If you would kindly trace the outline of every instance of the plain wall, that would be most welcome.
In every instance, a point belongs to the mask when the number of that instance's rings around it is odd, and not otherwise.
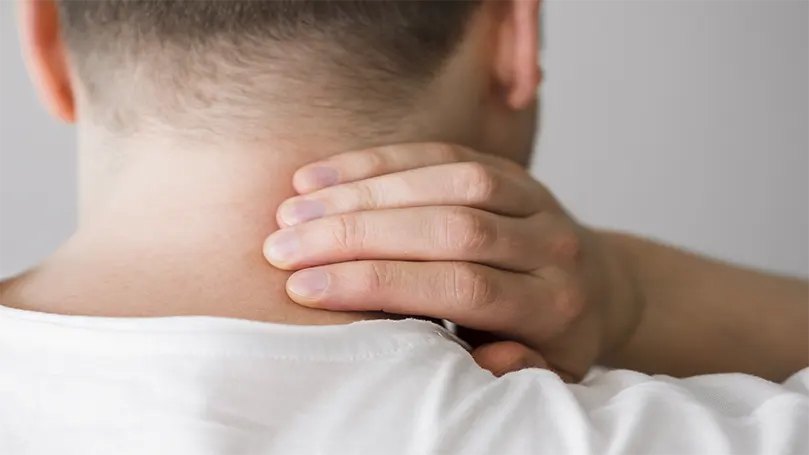
[[[809,271],[809,3],[800,1],[550,1],[545,6],[545,84],[543,90],[543,128],[535,167],[536,175],[585,223],[644,234],[738,263],[805,276]],[[75,148],[72,130],[51,120],[38,103],[25,74],[14,26],[13,2],[0,0],[0,272],[6,277],[31,266],[51,252],[75,227]]]
[[[536,167],[538,176],[584,221],[645,234],[739,263],[806,276],[809,272],[809,1],[651,1],[579,1],[550,3],[547,10],[546,83],[544,89],[545,117]]]
[[[74,137],[70,128],[52,120],[40,106],[26,73],[20,53],[16,27],[15,1],[0,0],[0,276],[5,277],[31,266],[49,254],[71,233],[75,226],[77,205],[75,200],[76,164]]]

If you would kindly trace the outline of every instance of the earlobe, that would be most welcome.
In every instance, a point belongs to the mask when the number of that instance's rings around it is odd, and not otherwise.
[[[22,0],[20,4],[20,27],[23,50],[31,77],[42,100],[53,115],[66,122],[73,123],[76,118],[75,98],[64,45],[61,34],[58,7],[53,0]]]
[[[539,26],[540,0],[510,0],[501,18],[499,41],[497,45],[496,73],[501,90],[509,107],[516,110],[522,110],[532,105],[535,99],[537,89],[542,79],[542,71],[539,65]]]

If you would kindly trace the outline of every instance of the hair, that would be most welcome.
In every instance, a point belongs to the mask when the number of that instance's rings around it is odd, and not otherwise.
[[[89,101],[91,113],[103,115],[104,121],[122,127],[143,121],[144,115],[162,119],[170,117],[179,122],[189,115],[256,116],[269,102],[273,105],[295,103],[368,115],[384,104],[407,103],[416,92],[435,75],[463,37],[465,27],[481,0],[60,0],[62,32],[76,72]],[[279,80],[285,81],[283,89],[272,91]]]

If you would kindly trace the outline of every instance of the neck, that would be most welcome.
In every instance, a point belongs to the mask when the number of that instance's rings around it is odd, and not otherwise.
[[[262,256],[262,244],[267,235],[276,230],[275,211],[283,200],[293,195],[292,176],[297,167],[338,151],[309,143],[306,148],[280,147],[265,144],[229,145],[227,150],[210,150],[174,144],[169,147],[153,144],[141,143],[126,150],[99,150],[91,153],[118,155],[125,161],[104,186],[84,168],[82,178],[94,182],[82,189],[93,197],[85,197],[82,218],[78,231],[64,246],[38,269],[20,280],[18,298],[8,300],[39,311],[119,317],[144,316],[207,315],[299,324],[322,324],[343,323],[380,315],[336,313],[303,308],[290,301],[285,293],[285,282],[289,274],[271,267]]]

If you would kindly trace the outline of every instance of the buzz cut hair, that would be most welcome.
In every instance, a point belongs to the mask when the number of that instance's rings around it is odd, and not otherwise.
[[[418,88],[433,77],[460,42],[471,18],[483,0],[59,0],[61,32],[76,73],[91,104],[104,107],[106,121],[122,124],[133,123],[132,110],[140,103],[152,104],[152,114],[176,111],[213,110],[228,104],[242,103],[241,115],[250,115],[252,103],[290,102],[294,99],[259,99],[255,96],[270,79],[284,77],[304,87],[317,87],[325,92],[348,91],[352,97],[380,102],[405,102]],[[300,92],[298,102],[307,102]]]

